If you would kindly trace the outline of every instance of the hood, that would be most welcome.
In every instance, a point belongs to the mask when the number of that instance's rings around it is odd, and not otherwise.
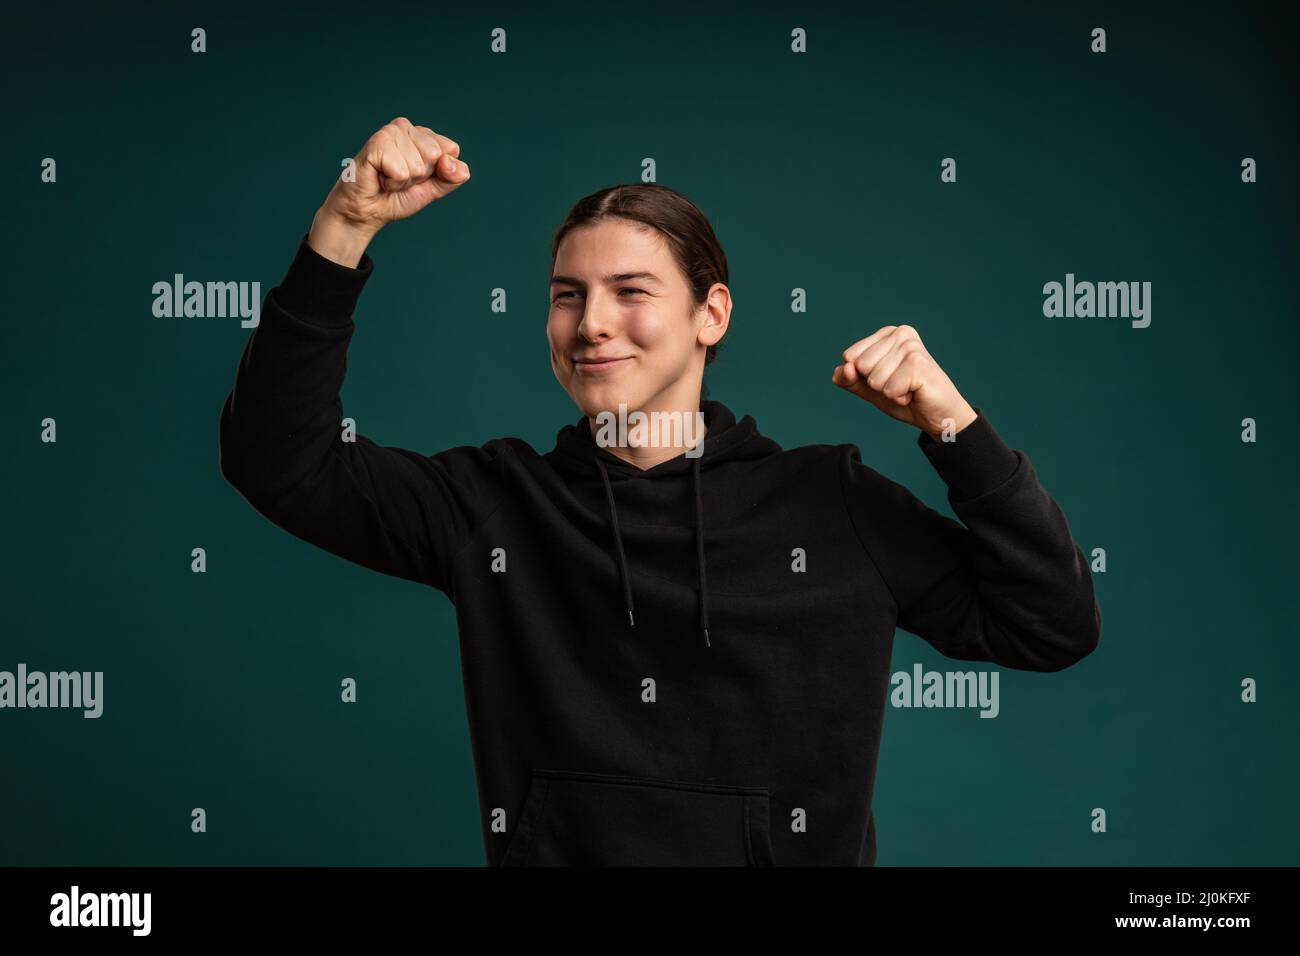
[[[732,411],[719,401],[705,400],[701,403],[706,429],[703,454],[692,458],[683,453],[649,469],[642,470],[597,444],[585,416],[560,430],[557,436],[555,464],[572,475],[598,474],[604,487],[610,527],[609,548],[620,572],[628,627],[635,628],[634,595],[618,518],[616,485],[627,480],[684,480],[688,475],[693,489],[693,513],[683,516],[683,523],[692,523],[695,530],[695,556],[698,578],[699,626],[705,645],[711,647],[709,631],[704,501],[702,487],[706,474],[723,463],[761,458],[781,450],[776,442],[761,435],[753,418],[747,415],[737,421]]]

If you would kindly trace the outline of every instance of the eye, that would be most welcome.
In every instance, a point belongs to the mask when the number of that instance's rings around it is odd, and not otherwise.
[[[648,294],[646,290],[635,287],[622,287],[619,290],[620,297],[623,293],[642,294]],[[558,301],[566,297],[577,295],[577,292],[570,290],[557,293],[552,300],[553,302]]]

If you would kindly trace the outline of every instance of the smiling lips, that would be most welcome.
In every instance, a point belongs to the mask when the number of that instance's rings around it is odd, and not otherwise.
[[[605,357],[583,358],[575,359],[575,370],[584,374],[599,373],[618,368],[631,359],[631,356],[617,357]]]

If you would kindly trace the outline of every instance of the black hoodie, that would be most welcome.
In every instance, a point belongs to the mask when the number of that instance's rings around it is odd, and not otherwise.
[[[342,437],[340,397],[356,302],[374,267],[369,254],[353,270],[319,256],[304,241],[281,284],[269,292],[220,417],[220,471],[255,509],[292,534],[362,566],[437,588],[454,602],[487,861],[491,865],[593,864],[872,865],[877,857],[872,795],[896,626],[918,635],[950,658],[1036,671],[1057,671],[1088,655],[1100,639],[1101,617],[1086,559],[1024,453],[1008,448],[983,413],[947,443],[918,432],[917,443],[946,484],[956,523],[864,463],[852,443],[783,449],[719,402],[703,402],[708,434],[700,457],[681,456],[643,471],[596,444],[584,418],[559,430],[555,448],[544,454],[512,437],[428,454]]]

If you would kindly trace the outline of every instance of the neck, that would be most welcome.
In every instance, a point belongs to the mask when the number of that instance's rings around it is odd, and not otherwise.
[[[627,408],[604,411],[587,419],[594,440],[617,457],[643,470],[676,458],[704,441],[707,432],[697,393],[694,401],[677,404],[654,400],[636,409]]]

